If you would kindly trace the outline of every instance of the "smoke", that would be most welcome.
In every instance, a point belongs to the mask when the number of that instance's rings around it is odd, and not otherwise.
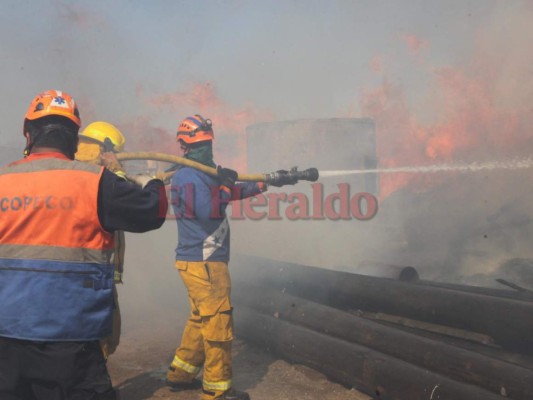
[[[358,106],[345,109],[359,109],[359,116],[372,118],[376,124],[377,157],[381,169],[412,167],[411,173],[381,173],[379,180],[380,209],[377,217],[367,222],[293,222],[285,224],[264,221],[246,229],[236,223],[239,248],[248,253],[324,267],[349,269],[366,260],[418,267],[423,278],[455,281],[462,280],[473,274],[487,274],[509,259],[533,257],[529,243],[533,230],[531,219],[533,203],[529,189],[533,181],[530,169],[513,168],[515,160],[528,160],[533,149],[532,81],[527,79],[533,60],[533,53],[525,51],[527,38],[531,38],[531,7],[495,8],[487,24],[478,29],[472,48],[454,63],[438,64],[433,53],[434,44],[422,35],[411,33],[397,35],[402,52],[382,52],[368,59],[369,70],[378,78],[378,85],[366,85],[358,99]],[[313,161],[317,166],[333,162],[340,168],[339,153],[320,152],[318,142]],[[409,61],[405,68],[418,77],[413,84],[397,73],[401,59],[407,55]],[[491,166],[464,172],[465,168],[442,168],[442,166]],[[499,23],[506,20],[506,30],[503,38]],[[342,115],[352,117],[358,114],[351,111]],[[276,155],[284,153],[274,149]]]
[[[106,20],[100,15],[91,10],[90,8],[83,4],[78,4],[74,5],[67,2],[58,0],[56,1],[52,1],[53,6],[57,11],[57,18],[64,24],[71,26],[75,26],[81,29],[96,28],[100,29],[107,26]]]
[[[382,73],[384,70],[383,64],[384,62],[383,57],[379,55],[375,55],[370,61],[370,65],[369,63],[372,72],[377,73]]]
[[[134,118],[125,123],[118,125],[119,129],[124,132],[127,138],[127,151],[146,151],[170,153],[175,153],[179,148],[176,143],[175,134],[164,129],[153,125],[152,117],[146,115],[142,115]]]
[[[426,48],[429,47],[429,41],[425,39],[421,39],[421,38],[413,34],[405,34],[401,36],[401,37],[406,43],[411,54],[415,56],[420,56],[421,52]]]
[[[431,167],[436,164],[482,162],[506,162],[518,157],[528,157],[533,150],[533,115],[532,108],[533,84],[530,78],[533,53],[525,50],[531,37],[530,21],[533,14],[531,7],[520,8],[498,9],[489,24],[478,30],[474,49],[467,59],[455,65],[433,65],[420,59],[430,47],[430,41],[410,33],[402,36],[413,58],[412,68],[430,77],[425,93],[413,95],[410,87],[405,87],[388,72],[387,65],[376,69],[377,61],[372,61],[371,70],[382,75],[380,86],[366,88],[360,99],[361,114],[376,120],[378,156],[380,166],[386,168],[409,166]],[[456,280],[473,273],[488,273],[509,258],[533,256],[529,243],[533,229],[531,222],[532,204],[528,188],[533,182],[530,170],[520,171],[498,171],[464,174],[450,172],[439,174],[384,174],[380,175],[382,208],[399,206],[400,211],[392,215],[392,224],[404,226],[408,250],[398,258],[424,269],[427,277]],[[504,33],[499,26],[502,20],[506,20]]]
[[[249,125],[262,121],[272,120],[274,116],[271,111],[257,108],[250,102],[241,106],[234,106],[225,101],[219,94],[215,85],[209,82],[203,83],[190,83],[184,88],[173,92],[154,95],[145,95],[143,86],[138,83],[136,91],[148,107],[148,113],[138,119],[136,124],[128,126],[127,131],[133,138],[136,147],[140,149],[148,146],[155,151],[163,151],[167,152],[175,146],[175,132],[181,120],[190,115],[199,114],[212,120],[215,134],[215,158],[217,163],[242,171],[246,169],[246,143],[245,128]],[[175,122],[172,130],[169,135],[156,128],[152,129],[149,125],[161,114],[175,115]],[[143,134],[153,135],[152,139],[143,138]],[[169,143],[170,136],[174,142],[174,145]],[[145,129],[142,133],[139,128]]]
[[[116,124],[127,137],[126,151],[178,152],[174,134],[181,119],[197,113],[213,120],[215,135],[215,160],[221,164],[244,172],[248,164],[245,128],[258,122],[306,118],[369,117],[376,123],[378,165],[383,168],[501,162],[528,157],[533,149],[533,97],[531,37],[532,4],[526,1],[491,3],[420,4],[420,12],[403,4],[340,2],[332,6],[327,2],[313,2],[313,6],[299,2],[214,4],[205,7],[194,2],[170,2],[140,6],[129,2],[88,3],[57,1],[29,5],[19,1],[5,4],[0,31],[5,38],[0,47],[4,62],[0,66],[7,95],[1,114],[3,139],[13,138],[22,151],[20,128],[26,105],[37,92],[50,88],[64,89],[77,99],[84,125],[98,119]],[[351,221],[319,222],[291,221],[287,227],[265,221],[232,221],[233,250],[325,267],[354,266],[365,258],[386,263],[412,265],[420,269],[422,278],[460,279],[464,274],[490,271],[509,258],[531,258],[531,172],[485,171],[471,173],[385,174],[380,177],[380,207],[377,218],[367,222]],[[139,302],[158,304],[180,281],[171,264],[176,238],[174,221],[168,221],[163,231],[129,239],[124,290],[132,314]],[[349,169],[337,153],[324,151],[330,141],[318,143],[304,165]],[[286,146],[282,168],[290,167],[302,148],[271,142],[272,148]],[[479,26],[474,42],[469,35],[472,26]],[[471,9],[477,18],[463,16]],[[346,149],[356,144],[344,141]],[[453,8],[452,15],[440,12]]]
[[[504,160],[510,157],[527,155],[532,146],[532,132],[533,114],[527,97],[531,95],[527,90],[516,91],[514,86],[504,86],[508,73],[514,74],[516,68],[510,71],[506,63],[497,63],[494,57],[479,51],[464,69],[447,66],[432,67],[431,95],[427,95],[428,100],[420,112],[411,106],[401,85],[384,76],[380,87],[365,90],[361,100],[361,108],[363,115],[371,117],[376,121],[379,159],[382,166],[391,167],[410,165],[427,165],[434,162]],[[384,197],[415,180],[421,184],[419,175],[382,176],[382,196]],[[436,115],[432,124],[421,122],[420,113]],[[532,86],[528,81],[524,81],[523,86]],[[524,63],[533,61],[527,58]]]

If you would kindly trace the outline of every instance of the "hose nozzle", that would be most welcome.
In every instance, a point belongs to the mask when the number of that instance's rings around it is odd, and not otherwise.
[[[317,180],[319,176],[319,171],[315,168],[310,168],[302,171],[298,171],[298,167],[292,167],[289,171],[281,170],[267,174],[265,174],[265,182],[268,184],[272,184],[276,186],[280,186],[286,184],[294,184],[301,180],[311,181],[313,182]]]
[[[319,177],[319,173],[317,168],[309,168],[305,170],[299,171],[298,172],[297,167],[293,167],[289,172],[289,174],[294,174],[294,177],[298,180],[296,181],[304,180],[313,182],[317,181]]]

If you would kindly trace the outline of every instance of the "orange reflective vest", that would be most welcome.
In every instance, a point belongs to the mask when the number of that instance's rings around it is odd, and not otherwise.
[[[97,340],[111,333],[113,269],[111,259],[114,247],[113,234],[105,231],[100,224],[97,209],[99,181],[104,168],[70,160],[58,153],[34,154],[0,170],[0,336],[32,340]]]

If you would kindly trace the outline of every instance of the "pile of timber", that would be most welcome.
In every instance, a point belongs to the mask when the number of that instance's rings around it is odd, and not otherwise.
[[[360,275],[286,263],[246,256],[239,256],[232,260],[233,300],[236,305],[235,322],[238,336],[264,347],[290,361],[307,365],[321,371],[332,380],[354,387],[379,399],[415,400],[419,399],[484,400],[508,398],[518,400],[533,399],[533,335],[533,299],[509,291],[419,282],[409,282]]]

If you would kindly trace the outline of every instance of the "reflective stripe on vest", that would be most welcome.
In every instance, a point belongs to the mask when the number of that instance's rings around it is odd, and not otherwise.
[[[32,340],[96,340],[110,334],[113,305],[112,287],[113,283],[113,267],[111,261],[114,245],[113,235],[103,230],[99,221],[97,209],[98,188],[103,168],[82,163],[56,158],[44,158],[33,160],[26,160],[0,170],[0,280],[0,336]]]

